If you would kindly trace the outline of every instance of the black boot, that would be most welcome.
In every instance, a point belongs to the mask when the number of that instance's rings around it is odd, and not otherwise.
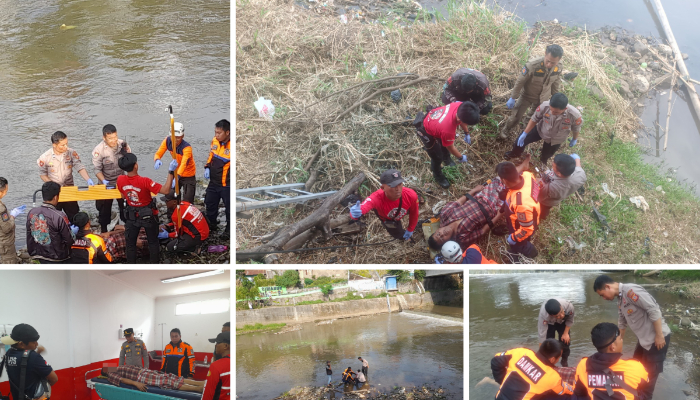
[[[448,156],[446,160],[445,158],[443,161],[443,165],[446,166],[452,167],[456,167],[456,163],[454,161],[451,156]]]
[[[440,174],[441,175],[434,175],[434,178],[436,182],[437,183],[442,187],[446,189],[450,187],[450,184],[446,177],[444,175]]]
[[[435,181],[442,187],[446,189],[450,187],[450,183],[449,182],[442,172],[441,162],[437,162],[431,158],[431,168]]]

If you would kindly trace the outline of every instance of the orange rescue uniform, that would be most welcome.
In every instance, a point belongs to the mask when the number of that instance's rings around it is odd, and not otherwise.
[[[197,207],[186,201],[182,201],[179,205],[182,222],[178,221],[178,214],[177,209],[174,211],[171,218],[176,227],[182,227],[183,232],[194,238],[203,241],[209,237],[210,230],[207,222],[203,214]],[[169,233],[169,237],[174,238],[178,235],[176,232]]]
[[[476,250],[481,256],[481,260],[480,264],[497,264],[497,262],[488,259],[481,253],[480,248],[475,244],[473,244],[467,248],[464,252],[463,255],[463,259],[467,259],[467,252],[471,249]]]
[[[494,378],[501,386],[496,395],[496,400],[528,400],[535,399],[549,395],[556,395],[573,394],[573,388],[565,382],[554,368],[553,364],[542,355],[526,348],[516,348],[496,355],[491,362],[492,371]]]
[[[645,390],[648,383],[648,374],[641,362],[634,360],[620,360],[622,353],[597,353],[590,357],[584,357],[579,363],[576,369],[575,395],[580,399],[589,399],[608,398],[606,383],[610,378],[602,371],[606,366],[612,373],[638,392],[638,397],[611,381],[610,387],[614,393],[611,398],[622,400],[648,399]],[[609,362],[601,363],[599,358],[606,357]],[[615,362],[615,356],[619,357]]]
[[[160,370],[167,373],[170,373],[187,378],[194,376],[195,370],[195,364],[194,366],[195,356],[192,346],[182,340],[179,343],[174,345],[171,341],[165,348],[163,352],[162,363]]]
[[[540,207],[538,197],[540,188],[531,172],[525,171],[522,176],[524,182],[522,188],[518,190],[509,190],[506,197],[506,202],[510,212],[508,221],[514,233],[511,235],[511,239],[516,242],[523,242],[533,235],[539,223]]]
[[[101,263],[110,263],[114,261],[110,253],[107,249],[104,239],[96,234],[89,233],[81,237],[77,237],[71,247],[71,263],[75,263],[79,264],[86,263],[90,264]]]
[[[178,161],[178,168],[176,172],[180,177],[194,177],[196,172],[196,168],[192,152],[192,148],[190,144],[184,140],[176,148],[176,152],[173,152],[173,148],[171,138],[167,137],[161,144],[154,157],[154,161],[162,158],[166,151],[166,150],[170,152],[172,157]]]
[[[209,156],[205,168],[210,168],[210,182],[225,187],[230,186],[230,176],[229,172],[230,166],[230,139],[223,143],[214,138],[211,143]]]

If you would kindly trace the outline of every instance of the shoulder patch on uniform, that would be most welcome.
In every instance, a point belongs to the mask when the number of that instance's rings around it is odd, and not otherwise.
[[[79,157],[77,152],[75,151],[74,150],[72,154],[73,158],[76,158],[74,159],[79,160]]]
[[[525,65],[522,70],[522,74],[523,76],[527,75],[528,71],[527,67]]]
[[[41,168],[42,167],[45,165],[43,160],[38,160],[38,164]]]
[[[2,212],[1,217],[3,222],[8,222],[10,219],[10,215],[5,211],[6,212]]]
[[[632,314],[634,311],[635,310],[631,308],[627,310],[628,315],[629,314]]]
[[[93,154],[93,158],[97,159],[98,158],[99,158],[100,153],[96,151]]]
[[[541,108],[541,106],[538,106],[536,110],[536,112],[539,112]]]
[[[553,72],[558,72],[559,70],[558,66],[555,66],[553,70]]]
[[[634,301],[635,302],[637,302],[639,298],[637,294],[634,293],[632,289],[630,289],[627,293],[627,297]]]
[[[520,221],[527,222],[526,214],[518,212],[517,215],[518,220]]]
[[[582,119],[580,116],[575,122],[576,125],[581,125],[582,121]]]

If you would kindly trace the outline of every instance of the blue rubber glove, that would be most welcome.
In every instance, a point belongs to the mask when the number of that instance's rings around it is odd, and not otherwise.
[[[72,224],[70,226],[71,233],[72,231],[73,236],[77,235],[78,231],[79,231],[79,227]]]
[[[407,231],[407,229],[404,233],[403,238],[405,240],[409,240],[413,234],[413,231]]]
[[[464,140],[467,144],[471,145],[471,141],[470,134],[465,134],[464,136]]]
[[[523,131],[519,138],[517,142],[518,147],[524,147],[525,143],[524,142],[527,135],[527,133]]]
[[[506,105],[508,109],[512,109],[513,108],[515,104],[515,100],[512,98],[510,98],[506,103]]]
[[[361,202],[360,201],[356,201],[358,202],[353,206],[350,209],[350,213],[352,218],[354,219],[358,219],[362,216],[361,205],[360,207]]]
[[[88,186],[94,186],[94,183],[90,177],[87,181]]]
[[[168,237],[168,232],[164,230],[160,230],[159,235],[158,233],[158,238],[161,239],[167,239]]]
[[[102,180],[102,182],[105,186],[109,185],[109,181],[107,180]]]
[[[575,154],[571,154],[571,157],[575,159],[579,159],[580,161],[580,156],[578,154],[574,153]]]
[[[17,207],[10,211],[10,215],[15,218],[19,215],[25,212],[26,208],[26,205],[22,205],[22,206]]]
[[[516,242],[512,239],[510,234],[508,235],[507,236],[507,243],[512,246],[516,245]]]
[[[154,167],[155,170],[158,170],[162,165],[162,161],[159,159],[158,158],[155,162]]]
[[[443,264],[443,260],[440,255],[436,255],[435,259],[434,259],[436,264]]]
[[[577,139],[569,139],[569,147],[572,147],[576,145],[577,141]]]
[[[174,189],[175,187],[175,183],[176,183],[175,179],[172,180],[171,189]]]
[[[467,155],[465,154],[463,154],[461,158],[457,160],[455,160],[459,163],[466,163],[467,161]]]
[[[177,160],[172,160],[170,164],[169,165],[169,171],[175,171],[177,169],[178,165],[178,164]]]
[[[209,180],[210,178],[210,170],[209,168],[205,168],[204,173],[204,175],[205,179]]]

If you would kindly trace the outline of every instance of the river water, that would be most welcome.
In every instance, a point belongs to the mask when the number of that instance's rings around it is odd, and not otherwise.
[[[542,303],[552,297],[560,297],[571,301],[575,308],[575,321],[571,331],[571,353],[568,365],[575,366],[583,358],[596,352],[590,341],[590,331],[597,323],[606,322],[617,323],[617,303],[604,300],[593,291],[593,282],[600,273],[591,271],[579,272],[476,275],[473,270],[469,280],[469,393],[471,398],[493,399],[499,387],[488,384],[475,388],[476,384],[485,377],[491,377],[490,360],[498,352],[518,347],[526,347],[536,351],[539,346],[537,332],[537,317]],[[687,398],[681,390],[697,390],[700,385],[699,368],[687,360],[687,354],[697,352],[697,342],[687,330],[672,334],[664,371],[659,377],[654,394],[655,399],[678,399]],[[677,295],[648,288],[663,310],[680,302]],[[609,273],[611,277],[617,281],[640,284],[655,283],[652,279],[635,277],[631,274]],[[629,328],[624,335],[623,358],[631,358],[637,339]],[[693,308],[700,304],[699,300],[682,300],[683,304]],[[678,320],[671,320],[667,318],[665,322],[678,324]]]
[[[36,160],[42,153],[51,148],[50,135],[59,129],[68,134],[68,145],[78,152],[92,179],[97,182],[91,161],[91,151],[102,139],[102,127],[109,122],[117,127],[120,138],[125,138],[140,162],[140,174],[161,182],[166,178],[169,155],[163,157],[165,165],[156,172],[153,168],[153,156],[161,142],[169,133],[169,115],[165,110],[168,104],[173,104],[176,120],[185,123],[185,140],[192,145],[198,178],[203,178],[203,168],[214,133],[214,123],[223,118],[230,119],[230,2],[226,0],[152,0],[97,2],[70,0],[48,0],[20,1],[0,0],[0,144],[0,175],[9,180],[9,194],[1,200],[11,209],[24,203],[31,208],[31,195],[42,185]],[[24,246],[26,214],[17,219],[17,248]],[[94,201],[80,202],[81,209],[95,213]],[[74,171],[76,185],[86,185],[85,180]],[[62,31],[61,24],[76,27]]]
[[[302,324],[302,330],[278,334],[266,333],[254,333],[236,336],[236,391],[239,399],[254,400],[270,400],[296,386],[323,386],[328,383],[324,364],[330,359],[333,372],[333,385],[339,385],[342,371],[349,366],[357,370],[361,365],[357,357],[361,356],[369,362],[368,381],[369,385],[382,391],[390,391],[396,386],[400,387],[426,384],[447,389],[454,399],[461,399],[463,390],[463,322],[454,321],[462,318],[462,308],[440,306],[415,310],[419,313],[403,312],[337,320],[319,325],[312,323]]]
[[[656,10],[649,0],[583,0],[571,1],[549,0],[488,0],[489,5],[495,3],[522,18],[531,26],[538,21],[558,19],[559,22],[594,30],[607,26],[624,29],[633,34],[665,38],[662,27],[658,22]],[[656,141],[647,137],[643,131],[639,132],[639,144],[651,148],[645,160],[650,163],[663,165],[665,171],[671,168],[678,180],[693,186],[696,194],[700,195],[700,165],[695,161],[697,149],[700,149],[700,122],[695,119],[691,103],[673,94],[675,99],[669,129],[668,149],[664,152],[662,137],[660,157],[655,156]],[[680,51],[690,56],[685,62],[691,77],[700,81],[700,44],[697,40],[700,30],[697,23],[697,17],[700,13],[700,1],[672,0],[661,0]],[[655,126],[657,102],[661,110],[660,125],[665,126],[665,117],[668,104],[668,89],[659,92],[650,92],[651,98],[642,100],[646,107],[641,116],[644,126],[651,128]],[[424,0],[419,2],[428,10],[436,9],[445,15],[448,2],[444,0]],[[581,136],[585,139],[585,130]]]

